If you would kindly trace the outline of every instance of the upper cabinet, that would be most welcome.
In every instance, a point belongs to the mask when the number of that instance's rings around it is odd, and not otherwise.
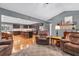
[[[13,28],[20,28],[20,25],[16,24],[13,24]]]

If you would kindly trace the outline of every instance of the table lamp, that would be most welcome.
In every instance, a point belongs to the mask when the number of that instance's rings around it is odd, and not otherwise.
[[[58,36],[58,30],[60,30],[60,26],[58,25],[55,26],[56,32],[56,36]]]

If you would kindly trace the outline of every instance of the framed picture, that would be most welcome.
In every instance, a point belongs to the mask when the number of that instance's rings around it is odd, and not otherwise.
[[[66,24],[73,24],[73,16],[68,16],[64,18],[65,25]]]

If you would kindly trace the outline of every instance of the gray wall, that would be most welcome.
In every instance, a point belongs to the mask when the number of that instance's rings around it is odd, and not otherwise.
[[[78,26],[79,24],[79,11],[65,11],[60,14],[50,19],[49,22],[52,23],[52,35],[56,36],[56,34],[55,25],[61,21],[62,20],[64,20],[64,17],[71,16],[73,16],[73,21],[76,21]],[[63,36],[63,33],[65,30],[59,30],[59,32],[58,30],[59,36]],[[73,31],[71,30],[66,30],[67,31]]]

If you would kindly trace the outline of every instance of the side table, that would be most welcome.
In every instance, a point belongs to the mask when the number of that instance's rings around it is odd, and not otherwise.
[[[51,37],[51,46],[53,44],[59,47],[60,47],[60,39],[63,39],[60,37]]]

